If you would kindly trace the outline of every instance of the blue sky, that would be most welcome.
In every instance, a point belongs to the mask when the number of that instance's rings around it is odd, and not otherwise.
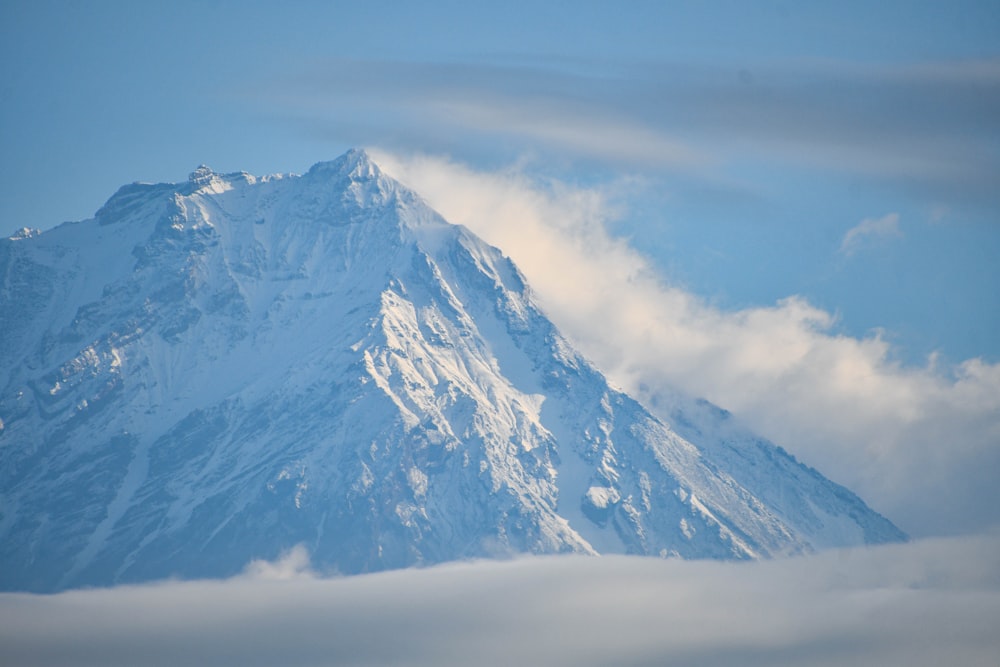
[[[998,522],[1000,460],[1000,2],[704,2],[506,2],[265,3],[261,2],[2,2],[0,6],[0,233],[90,217],[119,186],[134,181],[181,181],[201,162],[219,171],[301,172],[354,146],[374,148],[387,167],[453,220],[469,226],[519,261],[555,320],[617,382],[650,402],[665,387],[676,385],[732,409],[754,428],[857,492],[913,534],[967,533]],[[532,250],[541,239],[554,251],[533,264]]]

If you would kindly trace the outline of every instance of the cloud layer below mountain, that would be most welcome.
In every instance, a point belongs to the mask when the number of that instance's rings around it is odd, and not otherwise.
[[[625,557],[542,557],[503,562],[466,563],[345,578],[321,578],[310,572],[305,554],[297,550],[278,563],[254,563],[243,576],[224,581],[168,582],[142,586],[72,591],[50,596],[0,593],[0,663],[25,667],[149,665],[287,665],[402,665],[419,666],[539,664],[550,665],[660,665],[666,656],[684,665],[810,665],[877,664],[885,666],[992,665],[1000,649],[995,627],[1000,614],[1000,538],[934,540],[760,563],[689,562]]]
[[[554,182],[540,183],[515,168],[500,172],[480,172],[443,158],[374,152],[377,159],[392,175],[414,188],[450,221],[465,225],[502,250],[521,267],[549,315],[612,380],[649,403],[676,388],[706,398],[734,412],[746,424],[856,492],[914,536],[971,533],[1000,523],[1000,490],[994,482],[1000,469],[1000,366],[974,358],[944,369],[933,357],[922,367],[907,366],[895,361],[891,346],[879,333],[860,339],[837,333],[836,317],[793,294],[771,306],[732,311],[721,310],[686,290],[665,283],[639,251],[609,233],[606,223],[615,216],[615,185],[589,189]]]

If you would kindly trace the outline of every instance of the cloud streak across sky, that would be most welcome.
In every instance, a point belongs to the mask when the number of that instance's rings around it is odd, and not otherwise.
[[[279,563],[254,565],[245,575],[224,581],[174,582],[66,592],[54,595],[0,594],[0,663],[24,667],[157,665],[270,666],[383,665],[434,666],[531,664],[582,667],[590,665],[813,666],[865,664],[886,666],[992,665],[1000,648],[995,626],[1000,613],[1000,540],[993,538],[935,540],[758,563],[692,562],[625,557],[543,557],[501,562],[465,563],[344,578],[323,578],[309,572],[300,550]]]
[[[892,347],[879,333],[859,339],[836,332],[836,317],[793,294],[771,306],[725,311],[662,279],[647,260],[624,240],[610,235],[606,223],[615,216],[613,186],[582,188],[555,181],[540,183],[514,168],[499,172],[477,171],[447,159],[374,152],[388,172],[421,193],[447,220],[465,225],[510,256],[523,271],[550,317],[613,381],[654,408],[678,389],[731,410],[749,426],[854,491],[913,535],[972,533],[1000,523],[1000,493],[995,482],[1000,466],[1000,365],[973,359],[942,368],[933,357],[923,366],[904,366],[893,359]]]
[[[405,149],[423,149],[474,144],[476,136],[503,136],[517,148],[544,147],[600,160],[681,169],[718,179],[726,166],[751,161],[836,170],[870,176],[940,196],[961,195],[995,203],[997,196],[993,175],[1000,171],[1000,157],[995,149],[1000,137],[1000,61],[988,60],[860,67],[845,62],[809,61],[721,66],[639,63],[612,65],[567,60],[491,63],[402,62],[353,60],[326,60],[312,72],[289,77],[268,88],[267,103],[326,132],[340,132]]]

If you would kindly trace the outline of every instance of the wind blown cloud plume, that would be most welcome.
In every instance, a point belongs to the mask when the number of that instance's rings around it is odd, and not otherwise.
[[[1000,523],[1000,490],[994,482],[1000,472],[1000,366],[972,358],[951,368],[905,366],[894,360],[890,344],[879,335],[861,339],[836,333],[836,317],[793,295],[771,306],[724,312],[683,289],[664,283],[641,254],[608,232],[605,224],[614,213],[612,191],[533,181],[516,169],[494,173],[477,172],[449,160],[378,153],[377,158],[389,172],[424,195],[447,219],[467,226],[510,256],[523,270],[549,315],[611,379],[655,408],[658,398],[680,390],[708,399],[736,413],[746,424],[857,492],[913,535],[970,533]],[[891,216],[872,224],[891,228],[895,223]]]
[[[66,592],[55,595],[0,594],[0,663],[24,667],[174,665],[318,667],[340,665],[432,666],[537,664],[557,666],[686,664],[707,667],[730,665],[789,667],[863,664],[890,666],[993,665],[1000,648],[996,625],[1000,617],[1000,542],[995,538],[929,541],[758,563],[692,562],[624,557],[544,557],[502,562],[466,563],[329,580],[301,571],[301,553],[269,566],[269,571],[299,571],[296,576],[279,580],[251,573],[225,581],[166,582],[152,585]]]

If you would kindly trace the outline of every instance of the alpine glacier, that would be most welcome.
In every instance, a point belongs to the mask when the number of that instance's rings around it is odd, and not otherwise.
[[[0,589],[41,591],[165,578],[225,576],[302,543],[319,570],[353,573],[515,553],[630,553],[667,557],[752,559],[840,546],[903,540],[906,536],[852,493],[739,427],[720,408],[679,395],[653,407],[668,423],[610,385],[544,317],[516,266],[465,228],[447,223],[416,195],[385,175],[363,151],[354,150],[299,177],[217,173],[200,166],[185,183],[125,185],[90,219],[39,233],[25,229],[0,245]]]

